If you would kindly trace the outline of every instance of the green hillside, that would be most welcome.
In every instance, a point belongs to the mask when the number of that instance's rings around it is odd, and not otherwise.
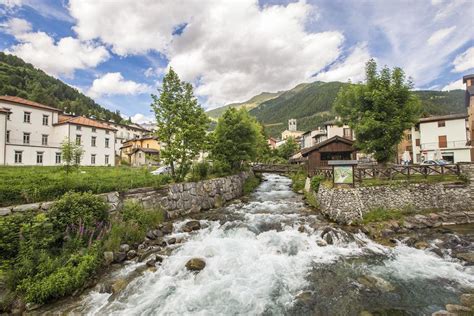
[[[72,87],[36,68],[32,65],[15,56],[0,52],[0,95],[7,95],[20,97],[54,107],[78,115],[94,116],[100,119],[107,120],[111,120],[121,123],[122,119],[119,112],[113,112],[102,107],[93,100]]]
[[[229,104],[218,108],[207,111],[208,116],[212,119],[217,119],[229,108],[233,107],[238,109],[241,108],[246,108],[247,110],[251,110],[259,105],[264,102],[275,98],[279,96],[282,92],[277,92],[273,93],[265,92],[253,97],[245,102]]]

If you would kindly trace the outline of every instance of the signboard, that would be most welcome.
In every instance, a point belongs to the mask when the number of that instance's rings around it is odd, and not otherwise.
[[[353,185],[354,183],[354,170],[353,166],[333,166],[334,182],[334,184],[344,184]]]

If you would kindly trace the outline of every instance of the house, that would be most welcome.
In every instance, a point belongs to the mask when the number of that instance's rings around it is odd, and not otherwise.
[[[471,148],[471,161],[474,161],[474,74],[470,74],[463,77],[463,81],[466,85],[466,106],[468,110],[468,121],[467,125],[469,133],[469,140]]]
[[[412,133],[411,129],[405,131],[402,139],[400,143],[398,144],[397,149],[397,153],[396,162],[397,164],[401,164],[408,158],[406,153],[408,153],[411,163],[413,160],[413,152],[412,137]]]
[[[144,137],[133,139],[126,141],[120,149],[120,154],[121,160],[127,161],[130,165],[135,166],[140,166],[144,165],[157,164],[159,160],[159,156],[161,145],[157,137],[151,136],[144,136]]]
[[[306,132],[302,135],[301,144],[301,148],[307,148],[311,147],[320,142],[326,139],[327,139],[327,131],[324,129],[317,128],[319,129],[311,130]]]
[[[413,163],[420,163],[426,160],[444,159],[452,163],[463,162],[467,162],[471,161],[471,148],[469,145],[467,120],[468,116],[465,114],[450,114],[452,115],[434,116],[420,119],[418,123],[413,127],[411,131],[413,159]]]
[[[353,145],[355,141],[336,135],[313,146],[308,148],[303,149],[301,152],[302,157],[307,159],[308,170],[314,170],[320,168],[328,167],[328,161],[335,160],[355,160],[357,152]]]
[[[270,147],[271,149],[275,149],[276,147],[276,143],[277,145],[278,140],[272,137],[271,136],[268,140],[267,138],[267,143]]]
[[[281,135],[281,139],[284,140],[285,140],[291,137],[298,141],[301,137],[303,134],[303,132],[297,130],[297,120],[295,119],[290,119],[288,122],[288,130],[283,131]]]
[[[49,166],[62,165],[61,144],[64,140],[68,139],[81,145],[85,153],[79,165],[114,165],[114,159],[115,129],[89,118],[63,115],[61,110],[50,106],[13,96],[0,96],[0,148],[0,164],[21,166],[30,165],[38,165]]]

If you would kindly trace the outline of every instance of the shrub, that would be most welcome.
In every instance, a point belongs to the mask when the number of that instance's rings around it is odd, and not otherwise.
[[[104,223],[108,222],[108,205],[101,198],[90,193],[83,193],[67,192],[62,198],[55,202],[50,211],[49,215],[54,226],[59,230],[64,232],[69,225],[75,225],[82,221],[86,229],[92,229],[100,222]]]
[[[294,173],[291,175],[292,183],[292,187],[293,191],[298,192],[304,189],[306,178],[306,173],[302,172],[296,172],[298,173]]]
[[[20,242],[20,233],[21,227],[23,223],[28,222],[33,218],[33,214],[29,212],[25,214],[16,214],[16,215],[0,217],[0,260],[2,261],[11,259],[15,258],[18,253]]]
[[[217,177],[221,177],[225,176],[230,175],[232,170],[230,165],[224,162],[220,161],[213,161],[211,171],[212,175],[213,175]]]
[[[260,179],[253,175],[252,175],[245,180],[243,188],[243,191],[245,195],[249,194],[254,191],[254,190],[260,183]]]
[[[206,161],[202,161],[204,162],[199,162],[192,165],[190,179],[192,181],[198,181],[207,179],[209,174],[210,168],[210,164]]]
[[[311,179],[310,186],[311,184],[311,189],[316,192],[319,190],[319,187],[322,181],[323,181],[326,179],[322,176],[313,176]]]

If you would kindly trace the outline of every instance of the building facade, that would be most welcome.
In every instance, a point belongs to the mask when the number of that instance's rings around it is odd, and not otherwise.
[[[469,130],[467,126],[467,120],[468,116],[464,114],[451,114],[453,115],[435,116],[420,119],[418,123],[413,127],[411,131],[413,159],[413,163],[421,163],[427,160],[434,160],[443,159],[451,163],[466,162],[471,162],[471,149],[469,145]]]
[[[116,123],[115,122],[103,121],[101,120],[100,122],[116,130],[115,141],[115,146],[116,150],[115,153],[116,157],[120,157],[121,154],[120,149],[127,141],[134,139],[138,139],[148,135],[152,132],[136,124],[132,124],[128,125]]]
[[[17,97],[5,96],[0,96],[0,122],[0,142],[2,158],[0,158],[0,164],[20,166],[33,165],[53,166],[62,164],[61,143],[66,139],[80,143],[84,151],[80,165],[114,165],[114,154],[115,130],[97,121],[83,117],[66,116],[61,114],[61,110]]]
[[[127,161],[130,165],[135,166],[141,166],[145,165],[158,164],[159,160],[159,156],[161,145],[157,137],[147,136],[139,138],[133,139],[126,141],[120,149],[120,157],[122,161]]]
[[[292,138],[296,139],[298,141],[301,137],[303,134],[303,132],[297,130],[297,120],[295,119],[290,119],[288,122],[288,129],[282,132],[281,137],[282,140],[285,140],[291,137]]]
[[[466,85],[466,101],[465,103],[468,110],[468,121],[467,125],[469,132],[469,138],[471,149],[471,161],[474,161],[474,74],[470,74],[463,77],[463,81]]]

